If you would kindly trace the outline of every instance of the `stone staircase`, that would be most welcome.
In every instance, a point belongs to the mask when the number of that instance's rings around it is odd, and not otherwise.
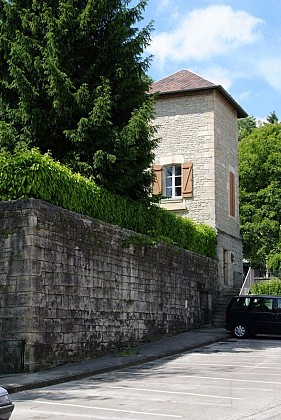
[[[223,292],[225,293],[220,294],[214,308],[213,319],[213,326],[216,327],[224,327],[225,323],[225,312],[227,305],[233,296],[237,295],[241,292],[240,291],[239,289],[233,289]]]

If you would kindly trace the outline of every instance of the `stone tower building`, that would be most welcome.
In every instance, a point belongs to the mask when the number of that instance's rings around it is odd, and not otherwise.
[[[153,193],[162,195],[161,206],[181,216],[190,218],[200,223],[205,223],[217,230],[218,240],[217,252],[219,287],[222,292],[241,286],[243,269],[242,262],[242,246],[239,227],[238,165],[237,118],[242,118],[248,116],[233,98],[220,85],[216,85],[187,70],[182,70],[174,74],[152,84],[150,92],[157,93],[157,99],[155,107],[155,123],[160,141],[157,149],[154,168],[156,176]]]

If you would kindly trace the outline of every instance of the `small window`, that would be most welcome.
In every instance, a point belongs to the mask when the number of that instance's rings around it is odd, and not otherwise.
[[[229,202],[230,207],[229,212],[230,210],[230,216],[235,217],[235,175],[233,172],[229,172],[229,196],[230,204]]]
[[[164,169],[164,180],[165,184],[164,193],[165,197],[170,198],[182,197],[182,172],[181,165],[172,165],[170,166],[166,166]]]
[[[228,261],[228,250],[223,249],[223,272],[224,284],[227,284],[228,282],[228,272],[229,268]]]

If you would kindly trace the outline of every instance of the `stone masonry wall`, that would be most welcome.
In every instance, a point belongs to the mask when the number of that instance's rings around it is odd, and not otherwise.
[[[155,124],[157,128],[157,136],[161,139],[155,153],[156,157],[155,162],[161,165],[175,163],[184,163],[179,161],[173,162],[182,158],[184,162],[193,162],[193,197],[186,199],[176,200],[171,204],[171,200],[162,200],[162,206],[168,209],[177,211],[180,215],[189,217],[200,223],[204,223],[208,224],[214,228],[216,227],[215,210],[215,173],[214,169],[215,163],[214,140],[214,100],[212,91],[205,90],[203,94],[199,93],[186,95],[170,95],[166,97],[159,96],[155,105],[156,116],[155,119]]]
[[[164,95],[158,96],[155,108],[155,124],[157,128],[157,135],[161,140],[156,150],[155,163],[163,166],[174,163],[193,162],[193,196],[187,199],[181,198],[162,200],[161,206],[176,213],[181,216],[190,218],[200,223],[205,223],[216,229],[218,233],[218,281],[221,288],[241,287],[243,270],[242,263],[242,244],[239,230],[238,161],[237,120],[237,111],[218,91],[206,89],[202,91]],[[235,173],[236,179],[236,218],[231,217],[229,213],[229,170]],[[227,259],[223,254],[226,249],[228,253]]]
[[[226,268],[229,274],[225,280],[225,286],[233,286],[236,288],[241,288],[243,279],[243,253],[240,235],[239,200],[239,184],[238,161],[237,113],[235,109],[219,93],[215,93],[215,157],[216,179],[216,225],[218,232],[219,275],[221,275]],[[229,203],[230,205],[229,178],[229,171],[235,173],[235,217],[230,216]],[[222,256],[223,250],[228,250],[228,260],[224,265]],[[233,259],[231,262],[231,254]],[[227,263],[227,267],[223,266]]]
[[[166,334],[173,334],[211,322],[211,300],[215,300],[217,281],[217,264],[214,260],[197,255],[174,246],[160,244],[154,247],[134,244],[133,232],[67,211],[38,200],[31,199],[0,203],[0,339],[26,339],[25,370],[35,371],[62,363],[100,356],[114,350],[125,348],[128,344],[135,345],[143,341],[156,339]]]

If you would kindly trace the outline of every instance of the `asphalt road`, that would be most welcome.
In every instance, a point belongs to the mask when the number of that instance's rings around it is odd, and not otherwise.
[[[80,380],[30,391],[21,392],[11,395],[16,408],[10,420],[40,420],[119,419],[148,420],[152,419],[225,420],[281,420],[281,338],[258,337],[250,340],[233,340],[218,343],[187,353],[138,366]]]

